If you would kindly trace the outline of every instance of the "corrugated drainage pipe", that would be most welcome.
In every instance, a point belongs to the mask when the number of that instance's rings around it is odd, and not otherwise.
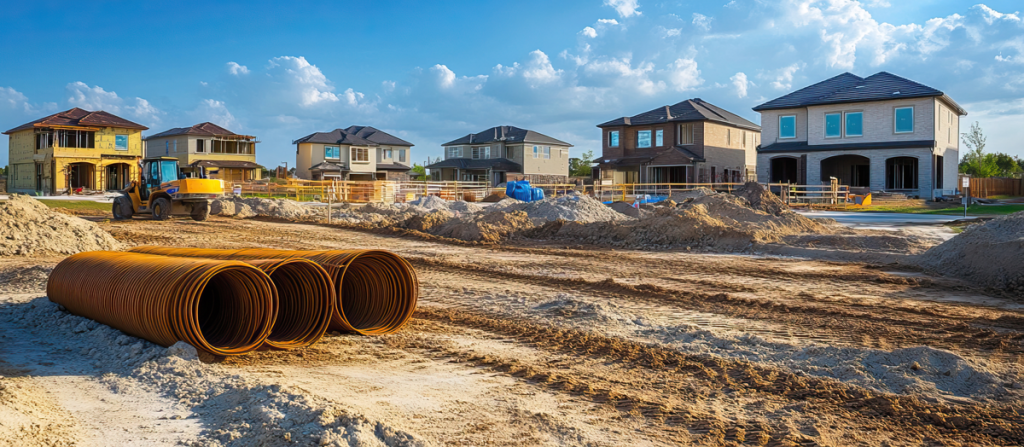
[[[50,300],[63,306],[71,313],[91,319],[163,346],[168,346],[182,340],[203,351],[224,356],[244,354],[261,346],[269,335],[276,316],[278,298],[270,277],[259,269],[241,261],[176,258],[125,252],[87,252],[73,255],[60,262],[49,275],[47,293]]]
[[[250,249],[228,250],[142,246],[131,249],[135,252],[173,256],[198,257],[241,260],[260,259],[304,258],[318,263],[330,274],[334,281],[337,298],[331,329],[356,332],[365,335],[379,335],[393,333],[405,325],[415,311],[419,293],[418,280],[414,269],[408,261],[394,253],[383,250],[333,250],[311,251],[267,249]]]
[[[285,350],[310,346],[320,340],[326,332],[332,318],[336,297],[333,282],[326,270],[313,261],[300,258],[285,259],[253,260],[247,262],[268,274],[277,290],[278,302],[277,316],[272,329],[262,348],[279,349]]]

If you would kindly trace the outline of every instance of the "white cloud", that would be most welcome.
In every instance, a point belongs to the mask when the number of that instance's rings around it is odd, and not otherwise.
[[[333,93],[334,87],[318,67],[309,63],[304,57],[281,56],[270,59],[267,71],[269,76],[277,82],[283,83],[297,94],[298,103],[307,107],[319,104],[339,101],[338,96]]]
[[[597,36],[597,31],[593,28],[588,26],[578,33],[586,37],[592,38],[596,38]]]
[[[251,71],[245,66],[239,64],[235,62],[228,62],[227,64],[228,72],[233,75],[244,75],[249,73]]]
[[[522,72],[522,76],[534,85],[544,83],[549,83],[558,80],[562,74],[562,70],[556,70],[552,65],[548,56],[543,52],[538,49],[530,53],[530,59],[523,67]]]
[[[455,73],[446,66],[438,64],[431,68],[430,70],[436,74],[439,86],[443,88],[453,87],[456,77]]]
[[[780,90],[790,90],[792,87],[794,76],[797,71],[802,68],[803,64],[799,63],[795,63],[777,70],[771,76],[767,76],[767,78],[772,80],[770,84],[773,88]]]
[[[642,14],[638,9],[639,5],[637,0],[604,0],[605,5],[613,7],[621,18],[627,18],[636,15],[638,16]]]
[[[347,88],[343,95],[347,103],[352,106],[358,106],[365,96],[363,93],[354,91],[352,88]]]
[[[204,122],[211,122],[232,131],[237,132],[244,129],[240,123],[228,109],[224,102],[212,99],[203,99],[195,109],[188,113],[193,124]]]
[[[620,24],[619,23],[616,19],[600,19],[596,22],[599,24],[616,25]]]
[[[664,29],[663,27],[663,38],[673,37],[677,37],[681,35],[681,29],[677,28],[669,29]]]
[[[1001,13],[983,4],[977,4],[973,8],[981,11],[984,19],[988,25],[992,25],[995,21],[1004,20],[1013,23],[1021,24],[1022,20],[1018,13]]]
[[[10,87],[0,87],[0,107],[8,110],[29,113],[33,110],[33,108],[28,101],[28,98],[22,93]]]
[[[692,17],[692,24],[697,28],[701,29],[705,31],[710,31],[713,18],[704,15],[699,13],[693,13]]]
[[[700,76],[700,71],[695,60],[691,58],[681,58],[669,65],[670,73],[668,78],[677,91],[683,92],[695,89],[705,82]]]
[[[891,3],[887,0],[867,0],[867,6],[875,8],[886,8],[891,7]]]
[[[730,77],[733,85],[736,89],[737,96],[740,98],[743,98],[747,96],[748,88],[749,83],[746,74],[742,72],[737,72],[734,76]]]
[[[151,127],[160,124],[163,112],[152,105],[147,100],[138,97],[134,98],[129,102],[118,96],[116,92],[104,90],[101,86],[90,87],[84,83],[79,81],[67,84],[65,88],[67,96],[67,103],[72,106],[81,108],[91,111],[105,111],[117,115],[122,115],[126,118]]]

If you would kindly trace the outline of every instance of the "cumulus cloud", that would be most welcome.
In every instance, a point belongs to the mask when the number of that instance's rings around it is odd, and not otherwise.
[[[713,19],[712,17],[709,17],[699,13],[693,13],[692,18],[692,24],[697,28],[706,31],[711,31],[711,23]]]
[[[328,102],[336,102],[340,100],[334,92],[334,87],[318,67],[309,63],[304,57],[281,56],[273,58],[269,62],[267,73],[270,77],[291,86],[292,89],[296,90],[299,103],[304,106],[312,106]]]
[[[243,127],[229,110],[224,102],[212,99],[203,99],[195,109],[188,113],[191,120],[195,124],[203,122],[210,122],[235,132],[243,130]]]
[[[641,13],[638,9],[639,5],[637,0],[604,0],[605,5],[613,7],[619,15],[620,17],[625,18],[631,17],[635,15],[639,16]]]
[[[770,85],[774,88],[780,90],[788,90],[792,88],[793,80],[796,72],[802,67],[802,63],[795,63],[774,71],[771,75],[763,76],[771,80]]]
[[[228,62],[227,64],[228,72],[233,75],[244,75],[249,73],[248,67],[239,64],[235,62]]]
[[[104,111],[115,114],[151,127],[160,124],[163,112],[144,99],[139,97],[133,98],[127,101],[123,98],[119,97],[116,92],[106,90],[99,86],[90,87],[85,83],[78,81],[67,84],[65,88],[66,94],[66,100],[69,105],[92,111]]]
[[[697,63],[693,58],[680,58],[669,65],[670,73],[668,78],[677,91],[683,92],[695,89],[704,83],[704,79],[701,78]]]
[[[620,24],[619,23],[616,19],[600,19],[596,22],[599,24],[616,25]]]
[[[742,72],[737,72],[734,76],[730,77],[730,81],[731,81],[736,90],[737,97],[742,98],[747,97],[748,87],[749,83],[746,74]]]
[[[597,31],[593,28],[588,26],[578,33],[586,37],[592,38],[596,38],[597,36]]]

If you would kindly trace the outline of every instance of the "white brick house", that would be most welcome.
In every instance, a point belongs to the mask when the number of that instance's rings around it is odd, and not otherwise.
[[[943,92],[885,72],[865,78],[845,73],[757,106],[753,110],[761,113],[762,143],[757,149],[758,180],[762,182],[788,182],[802,184],[827,184],[832,176],[855,190],[904,192],[910,196],[932,199],[940,195],[952,193],[956,188],[959,147],[959,119],[967,114],[959,105]]]

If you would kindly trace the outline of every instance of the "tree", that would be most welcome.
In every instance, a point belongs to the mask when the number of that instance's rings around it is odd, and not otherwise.
[[[425,166],[417,163],[414,163],[412,168],[411,171],[415,174],[414,177],[426,178],[426,171]]]
[[[999,168],[996,164],[994,157],[990,157],[983,153],[986,143],[986,139],[978,122],[975,122],[971,127],[969,132],[962,134],[962,140],[965,146],[968,150],[963,156],[959,165],[959,172],[980,178],[991,177],[998,174]]]
[[[1002,177],[1012,177],[1017,174],[1022,172],[1022,168],[1020,165],[1018,160],[1005,153],[997,153],[993,154],[988,154],[998,171],[996,175]]]
[[[594,158],[593,150],[591,150],[584,153],[578,158],[570,158],[569,163],[569,172],[570,176],[579,177],[590,177],[592,172],[592,167],[591,165]]]

